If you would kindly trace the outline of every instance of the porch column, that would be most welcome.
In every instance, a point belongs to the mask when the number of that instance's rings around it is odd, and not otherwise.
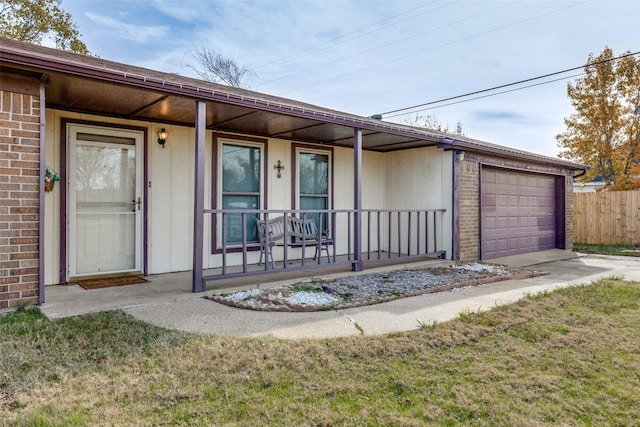
[[[204,197],[204,169],[205,149],[206,127],[206,103],[198,101],[196,105],[195,144],[195,176],[194,185],[195,189],[194,204],[193,250],[192,285],[192,292],[203,292],[205,288],[203,280],[203,249]]]
[[[354,259],[352,265],[352,271],[363,271],[362,251],[361,249],[362,241],[362,129],[354,129],[354,211]]]

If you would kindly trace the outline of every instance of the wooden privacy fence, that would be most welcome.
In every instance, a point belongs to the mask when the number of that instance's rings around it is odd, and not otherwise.
[[[575,243],[596,244],[640,244],[640,189],[631,191],[606,191],[590,193],[574,193],[574,239]]]

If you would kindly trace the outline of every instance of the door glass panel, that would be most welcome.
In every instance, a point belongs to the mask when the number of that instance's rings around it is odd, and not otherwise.
[[[135,146],[84,144],[79,142],[75,144],[76,236],[76,274],[87,274],[131,270],[136,267],[136,199],[136,155]]]
[[[328,202],[329,198],[329,155],[313,153],[299,153],[299,205],[301,210],[324,210],[329,208]],[[329,228],[328,220],[328,216],[326,213],[322,215],[322,231],[327,232]],[[306,218],[313,218],[319,228],[320,226],[320,213],[308,213]]]
[[[230,195],[224,195],[222,209],[232,209],[253,210],[259,208],[259,196],[248,196],[240,195],[236,196]],[[228,214],[226,217],[226,243],[237,244],[242,244],[242,214]],[[259,216],[254,213],[248,213],[245,215],[246,221],[247,242],[254,243],[258,241],[257,235],[256,220]]]
[[[230,192],[249,192],[260,193],[260,149],[256,147],[248,147],[225,144],[223,146],[223,193]]]
[[[260,207],[261,149],[257,147],[224,144],[222,148],[222,209],[229,209],[254,210]],[[242,214],[228,214],[226,218],[226,243],[233,244],[242,244]],[[256,214],[246,214],[247,242],[252,243],[258,242],[258,238],[255,220],[259,216]]]
[[[322,197],[300,196],[300,209],[305,210],[324,210],[328,209],[328,197]],[[317,213],[307,213],[305,218],[313,218],[317,226],[320,227],[320,215],[322,215],[322,230],[326,232],[328,229],[328,214],[324,213],[323,214]]]
[[[300,153],[299,159],[300,177],[300,195],[315,194],[328,194],[328,155],[324,155],[311,153]]]

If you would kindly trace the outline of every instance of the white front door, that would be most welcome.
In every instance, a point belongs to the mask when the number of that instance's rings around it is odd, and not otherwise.
[[[141,152],[143,133],[139,131],[107,128],[85,125],[69,124],[67,129],[68,141],[68,173],[69,181],[68,194],[69,242],[68,265],[70,277],[91,275],[141,271],[142,223],[142,169]]]

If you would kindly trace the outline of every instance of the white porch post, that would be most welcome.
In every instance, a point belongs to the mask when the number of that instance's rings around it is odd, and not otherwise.
[[[352,271],[363,271],[362,251],[361,249],[362,241],[362,129],[354,129],[354,216],[354,259],[352,265]]]
[[[206,289],[203,280],[203,242],[204,204],[204,170],[206,127],[206,103],[198,101],[196,105],[195,142],[195,176],[194,185],[195,189],[194,204],[193,249],[192,292],[202,292]]]

